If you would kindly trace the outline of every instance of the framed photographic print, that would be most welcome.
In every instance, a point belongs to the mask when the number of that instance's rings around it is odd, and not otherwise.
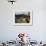
[[[32,11],[16,11],[14,17],[14,24],[17,25],[32,25]]]

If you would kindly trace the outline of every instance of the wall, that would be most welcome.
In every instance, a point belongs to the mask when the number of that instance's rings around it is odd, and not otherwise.
[[[45,37],[46,33],[46,20],[45,22],[46,18],[46,0],[17,0],[16,3],[15,2],[13,6],[10,2],[7,2],[7,0],[0,0],[0,40],[12,40],[10,39],[14,40],[15,40],[15,39],[17,36],[18,32],[25,32],[30,34],[32,39],[35,40],[39,41],[41,40],[45,41],[43,40],[46,40],[46,35]],[[33,25],[31,26],[15,26],[13,23],[13,17],[15,13],[17,10],[32,10],[33,12]]]

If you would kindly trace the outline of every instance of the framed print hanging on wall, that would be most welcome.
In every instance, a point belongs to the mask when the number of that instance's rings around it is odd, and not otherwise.
[[[14,24],[19,26],[20,25],[32,25],[32,11],[16,11],[14,17]]]

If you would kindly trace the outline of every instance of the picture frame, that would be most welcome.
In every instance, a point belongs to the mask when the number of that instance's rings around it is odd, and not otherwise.
[[[32,25],[33,19],[32,18],[33,14],[32,16],[32,11],[30,10],[31,11],[27,10],[26,11],[20,10],[22,11],[18,10],[20,11],[16,11],[14,17],[13,16],[14,20],[13,18],[14,22],[13,20],[14,25],[20,26],[24,26],[25,24],[25,26],[30,25]]]

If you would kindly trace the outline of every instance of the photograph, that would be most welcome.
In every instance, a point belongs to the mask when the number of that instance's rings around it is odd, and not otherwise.
[[[32,25],[32,12],[28,11],[18,11],[20,12],[16,12],[15,15],[15,25]]]

